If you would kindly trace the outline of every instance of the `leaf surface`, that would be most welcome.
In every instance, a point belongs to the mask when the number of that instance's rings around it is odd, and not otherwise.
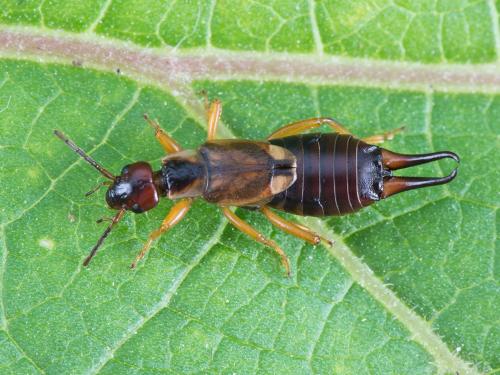
[[[3,373],[315,373],[358,374],[495,373],[500,367],[498,220],[500,100],[498,5],[491,0],[467,1],[358,1],[332,0],[281,2],[95,0],[91,1],[0,1],[0,218],[0,368]],[[223,101],[221,136],[260,139],[289,122],[316,116],[333,116],[360,138],[404,125],[406,131],[384,146],[398,152],[417,153],[452,149],[462,157],[458,178],[452,184],[398,195],[350,216],[317,220],[287,216],[337,241],[334,248],[312,247],[271,227],[259,213],[237,210],[238,214],[281,245],[292,261],[293,277],[285,278],[277,256],[231,227],[215,207],[198,200],[185,220],[157,242],[135,272],[127,268],[151,231],[159,225],[172,203],[163,200],[158,208],[143,215],[128,214],[87,269],[80,265],[104,228],[94,221],[110,215],[101,192],[87,198],[82,195],[102,179],[51,133],[60,128],[104,166],[115,173],[131,161],[148,160],[157,168],[164,153],[141,116],[146,112],[186,148],[196,148],[206,136],[201,89]],[[454,164],[444,162],[404,171],[420,175],[444,175]]]

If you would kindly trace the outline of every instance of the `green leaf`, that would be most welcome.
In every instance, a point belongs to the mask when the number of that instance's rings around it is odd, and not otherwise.
[[[373,374],[494,373],[500,370],[498,219],[500,104],[498,0],[428,1],[226,1],[26,1],[0,0],[0,341],[0,372],[5,373],[298,373]],[[443,149],[456,151],[462,158],[458,178],[449,185],[408,192],[380,202],[355,215],[318,220],[285,215],[336,241],[332,248],[312,247],[275,229],[258,213],[238,209],[237,214],[280,244],[290,258],[294,276],[286,278],[276,255],[231,227],[215,206],[198,200],[185,220],[159,239],[135,272],[128,267],[151,231],[157,228],[173,203],[164,199],[156,209],[142,215],[127,214],[88,268],[80,265],[104,229],[94,220],[111,215],[101,192],[87,198],[83,195],[102,179],[51,133],[60,128],[105,167],[117,173],[124,164],[145,159],[158,168],[164,153],[141,116],[146,112],[186,148],[195,148],[206,139],[206,122],[200,90],[223,101],[223,116],[219,136],[260,139],[286,123],[314,116],[333,116],[361,137],[405,125],[405,132],[384,146],[398,152],[419,153]],[[444,162],[407,171],[421,175],[443,175],[454,166]]]

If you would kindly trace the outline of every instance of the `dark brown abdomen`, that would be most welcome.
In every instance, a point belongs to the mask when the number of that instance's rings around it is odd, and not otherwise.
[[[276,195],[268,205],[274,208],[299,215],[310,216],[318,216],[341,215],[354,212],[378,199],[377,191],[381,186],[376,186],[381,179],[379,174],[382,172],[380,150],[378,147],[366,143],[349,135],[340,135],[336,133],[306,134],[271,140],[270,143],[286,148],[295,155],[297,162],[297,178],[294,184],[282,193]]]

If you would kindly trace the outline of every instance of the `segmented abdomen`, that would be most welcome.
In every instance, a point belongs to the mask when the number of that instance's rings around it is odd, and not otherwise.
[[[368,144],[350,135],[340,135],[336,133],[327,133],[325,134],[306,134],[270,140],[270,143],[286,148],[294,154],[297,160],[297,178],[293,185],[283,192],[276,195],[268,205],[274,208],[299,215],[310,216],[318,216],[341,215],[354,212],[374,202],[366,194],[370,189],[371,179],[367,179],[369,171],[377,168],[379,148]]]

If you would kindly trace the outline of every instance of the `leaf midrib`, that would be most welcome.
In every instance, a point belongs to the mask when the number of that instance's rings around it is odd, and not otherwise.
[[[432,87],[434,91],[500,93],[500,61],[487,64],[425,64],[409,62],[303,54],[293,54],[273,52],[237,52],[212,48],[180,51],[170,48],[145,48],[114,39],[109,40],[91,33],[79,34],[61,31],[53,31],[31,27],[0,26],[0,56],[50,61],[68,64],[77,62],[85,66],[113,72],[119,67],[122,73],[136,80],[140,79],[149,84],[157,85],[159,80],[162,85],[174,86],[191,81],[205,79],[218,80],[237,79],[285,81],[299,83],[326,84],[343,84],[425,91]]]

